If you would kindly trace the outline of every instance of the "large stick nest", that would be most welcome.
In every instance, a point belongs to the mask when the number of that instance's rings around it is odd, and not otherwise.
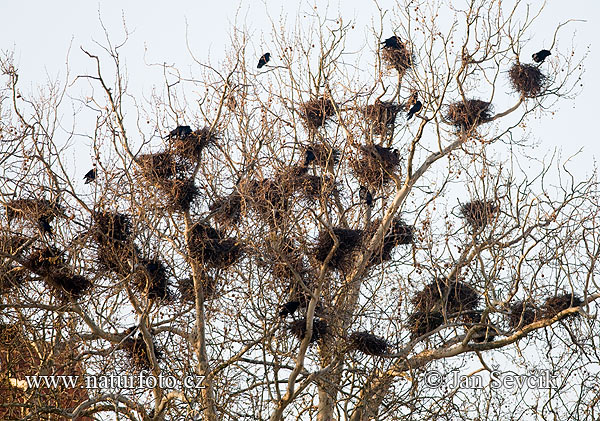
[[[95,239],[98,244],[106,244],[114,242],[125,242],[130,240],[132,232],[132,226],[130,217],[127,215],[115,212],[103,211],[94,214],[95,228]]]
[[[446,119],[451,122],[454,126],[463,131],[469,131],[484,123],[488,122],[492,117],[492,107],[490,102],[477,99],[468,99],[470,100],[456,102],[448,106],[446,115]]]
[[[354,261],[355,254],[362,245],[363,235],[363,231],[344,228],[332,228],[333,234],[338,239],[339,243],[338,247],[333,254],[329,262],[329,266],[337,270],[346,271],[350,269]],[[316,246],[313,251],[314,258],[320,262],[324,262],[335,245],[334,239],[328,229],[319,233],[319,235]]]
[[[277,180],[268,179],[264,179],[260,181],[256,180],[250,180],[243,183],[240,187],[241,192],[244,198],[247,198],[247,202],[258,215],[259,217],[268,222],[279,222],[286,214],[289,209],[289,202],[290,192],[288,187]]]
[[[195,303],[195,299],[196,297],[193,279],[188,277],[189,278],[183,278],[178,281],[178,290],[179,290],[181,299],[185,302]],[[203,290],[204,300],[210,300],[216,297],[216,289],[217,285],[216,278],[203,273],[200,279]]]
[[[391,178],[390,175],[396,172],[400,162],[399,152],[395,149],[387,148],[377,145],[364,145],[359,148],[360,155],[355,159],[351,160],[350,165],[357,179],[362,185],[369,186],[374,189],[378,189],[389,182]]]
[[[470,311],[474,310],[478,307],[480,299],[479,294],[470,286],[462,282],[454,280],[449,282],[446,278],[438,278],[432,283],[427,285],[410,300],[417,311],[425,312],[440,311],[445,308],[447,313],[452,313]]]
[[[56,203],[51,202],[46,199],[17,199],[6,203],[6,210],[7,218],[9,222],[15,219],[19,219],[38,220],[42,218],[48,222],[51,222],[55,216],[62,214],[62,207]]]
[[[283,196],[288,197],[297,192],[301,194],[306,199],[312,202],[316,201],[320,198],[328,199],[336,190],[336,186],[332,178],[327,176],[320,176],[308,174],[306,166],[295,166],[288,169],[280,174],[277,178],[278,182],[277,185],[281,186]]]
[[[240,223],[242,211],[242,196],[236,191],[225,197],[218,197],[213,203],[209,205],[209,209],[213,214],[213,219],[222,226],[234,226]]]
[[[302,149],[305,159],[305,165],[308,165],[313,162],[322,168],[331,169],[339,162],[340,156],[340,151],[324,143],[314,143],[303,146]]]
[[[349,348],[357,350],[368,355],[381,356],[386,355],[389,347],[388,343],[385,339],[364,331],[355,332],[348,336]]]
[[[522,300],[524,301],[519,301],[510,306],[510,314],[509,318],[508,323],[511,328],[516,329],[530,324],[536,321],[540,315],[538,309],[529,301]]]
[[[460,207],[460,212],[461,214],[473,228],[478,229],[482,228],[490,221],[492,216],[499,210],[493,201],[489,201],[475,200],[476,201],[468,202]]]
[[[301,114],[307,126],[311,130],[315,130],[324,125],[327,119],[335,114],[335,108],[331,99],[325,96],[312,99],[299,105]]]
[[[512,87],[519,92],[525,97],[532,98],[541,94],[545,87],[546,77],[543,75],[538,66],[527,64],[514,64],[509,71],[509,76]]]
[[[329,327],[327,322],[323,319],[317,318],[313,318],[312,335],[310,341],[312,343],[324,339],[329,332]],[[307,321],[305,317],[302,319],[296,320],[289,323],[288,327],[291,333],[299,339],[302,340],[305,336],[307,331],[306,326]]]
[[[431,312],[417,311],[410,315],[407,322],[411,335],[411,339],[417,338],[431,332],[444,324],[444,318],[442,313],[438,311]]]
[[[242,242],[235,238],[226,238],[217,230],[203,223],[196,223],[192,228],[189,235],[188,244],[188,248],[192,257],[209,267],[222,268],[227,268],[236,262],[244,254],[244,248]]]
[[[583,300],[578,296],[574,294],[570,293],[564,293],[553,297],[549,297],[544,304],[542,311],[545,318],[550,318],[555,316],[562,311],[572,307],[577,307],[583,304]],[[575,317],[580,313],[573,313],[568,316],[571,317]]]
[[[174,153],[190,161],[199,162],[201,158],[204,149],[218,143],[219,139],[218,135],[210,130],[208,126],[190,133],[179,136],[171,136],[171,147]]]
[[[151,299],[165,299],[170,298],[170,293],[168,287],[169,283],[167,269],[163,262],[157,259],[140,259],[137,265],[135,273],[133,277],[133,283],[137,290],[144,294]]]
[[[184,180],[180,179],[176,179],[172,180],[164,180],[160,182],[160,188],[168,197],[167,209],[172,212],[184,212],[189,210],[195,199],[199,196],[200,192],[193,180],[187,179]]]
[[[141,333],[134,337],[128,337],[120,343],[119,348],[125,351],[132,364],[139,369],[150,369],[152,366],[151,358],[148,349]],[[158,348],[154,341],[153,342],[154,353],[157,360],[162,359],[162,353]]]
[[[390,67],[394,68],[402,75],[413,65],[414,61],[412,52],[409,49],[406,43],[402,42],[399,37],[395,37],[396,40],[395,45],[387,45],[383,47],[381,52],[382,58]]]
[[[372,254],[369,265],[376,265],[391,260],[391,254],[395,246],[412,244],[414,241],[414,227],[406,224],[405,222],[398,218],[393,220],[390,228],[384,236],[382,246]],[[365,230],[364,242],[366,247],[381,223],[381,219],[371,221]]]
[[[166,179],[173,177],[178,173],[179,168],[172,153],[168,152],[160,152],[156,153],[144,154],[137,157],[137,162],[143,175],[148,179],[152,181]]]
[[[365,117],[373,123],[374,132],[379,135],[383,135],[387,133],[389,129],[394,126],[396,118],[398,112],[402,110],[402,106],[391,102],[383,102],[377,99],[374,104],[367,105],[364,110]]]

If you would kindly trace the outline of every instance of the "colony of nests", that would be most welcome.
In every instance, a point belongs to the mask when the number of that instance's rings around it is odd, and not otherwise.
[[[360,331],[351,334],[348,338],[348,342],[350,349],[354,349],[368,355],[381,356],[386,355],[389,347],[388,342],[383,338],[379,337],[368,332]]]
[[[519,64],[515,63],[509,71],[509,76],[511,84],[515,90],[525,97],[532,98],[541,94],[545,87],[546,77],[543,75],[538,66],[527,64]]]
[[[373,123],[373,129],[376,134],[380,135],[384,135],[394,126],[396,118],[398,112],[402,110],[402,106],[389,102],[383,102],[377,99],[374,104],[367,105],[364,110],[365,117]]]
[[[451,315],[452,313],[472,311],[476,309],[480,300],[479,294],[470,286],[462,282],[455,280],[450,281],[445,278],[437,278],[434,282],[427,285],[410,300],[417,311],[427,312],[444,310]]]
[[[359,148],[360,155],[349,163],[356,177],[361,184],[370,187],[377,190],[390,181],[390,175],[395,173],[400,162],[400,158],[398,150],[384,147],[377,145],[364,145]]]
[[[354,260],[355,252],[361,247],[363,238],[363,231],[337,227],[332,229],[332,233],[328,229],[320,232],[315,249],[313,253],[316,260],[323,263],[334,248],[335,242],[332,234],[336,237],[339,243],[337,248],[332,255],[328,265],[332,268],[343,271],[347,271],[351,266]]]
[[[329,332],[329,327],[327,322],[323,319],[315,317],[313,320],[312,333],[310,340],[311,343],[324,339]],[[304,339],[307,330],[306,327],[307,320],[304,318],[292,321],[288,325],[290,332],[300,340]]]
[[[44,280],[54,293],[58,297],[62,299],[78,299],[87,291],[91,288],[92,284],[88,279],[80,275],[74,274],[65,261],[64,252],[53,247],[45,247],[34,251],[30,254],[23,264],[24,267]]]
[[[492,117],[492,107],[490,102],[477,99],[467,99],[469,100],[456,102],[449,105],[445,116],[448,121],[458,129],[462,131],[469,131],[484,123],[488,122]]]
[[[406,43],[402,42],[398,36],[394,36],[385,41],[381,54],[383,59],[390,67],[395,68],[402,76],[413,64],[413,56]]]
[[[442,313],[438,311],[416,311],[409,316],[407,323],[411,334],[411,338],[414,339],[424,335],[440,327],[444,322],[444,317]]]
[[[163,262],[156,258],[154,259],[140,259],[136,266],[136,270],[133,277],[133,283],[136,289],[151,299],[165,299],[170,298],[170,294],[168,288],[169,283],[167,270]]]
[[[488,201],[476,200],[465,204],[460,207],[460,213],[474,229],[479,229],[487,225],[491,218],[498,210],[498,208],[493,201]]]
[[[171,145],[171,150],[177,155],[187,160],[195,162],[200,161],[202,153],[204,149],[218,143],[219,139],[218,135],[208,127],[207,127],[191,132],[191,130],[178,133],[173,133],[170,135]]]
[[[226,268],[232,265],[242,256],[244,249],[240,241],[235,238],[226,238],[221,232],[206,224],[198,222],[191,228],[188,240],[188,248],[191,256],[206,266],[216,268]]]
[[[133,329],[129,329],[124,333],[131,336],[126,337],[119,345],[119,348],[125,351],[132,364],[139,369],[150,369],[152,366],[152,361],[145,342],[141,333],[136,336],[132,335]],[[154,355],[158,361],[162,357],[162,352],[158,349],[153,340]]]
[[[18,199],[9,202],[5,205],[7,218],[9,223],[14,219],[24,219],[35,222],[41,231],[48,234],[52,234],[52,228],[49,223],[57,216],[63,214],[62,207],[55,202],[51,202],[46,199]]]
[[[335,108],[331,99],[325,95],[321,97],[315,98],[301,104],[300,105],[300,113],[310,131],[313,131],[324,125],[327,119],[335,114]]]
[[[381,248],[374,252],[371,257],[369,265],[376,265],[391,260],[391,253],[395,246],[412,244],[414,241],[414,227],[408,225],[400,219],[394,219],[389,230],[384,236]],[[365,230],[364,242],[367,242],[374,235],[382,220],[373,220]]]
[[[550,318],[555,316],[562,311],[572,307],[577,307],[583,305],[583,300],[575,294],[569,293],[562,293],[564,294],[557,295],[553,297],[548,298],[544,304],[542,311],[544,317]],[[568,316],[571,317],[577,316],[578,313],[573,313]]]
[[[533,305],[531,301],[523,300],[524,301],[519,301],[510,306],[510,313],[508,323],[511,328],[516,329],[520,327],[528,325],[536,321],[540,315],[538,309]]]

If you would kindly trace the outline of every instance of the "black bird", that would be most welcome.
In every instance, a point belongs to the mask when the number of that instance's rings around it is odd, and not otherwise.
[[[310,147],[305,150],[305,160],[304,165],[306,166],[308,165],[316,159],[316,157],[312,148]]]
[[[407,120],[410,120],[414,114],[418,113],[421,109],[422,107],[422,103],[418,100],[417,100],[410,109],[407,114]]]
[[[297,301],[291,301],[282,305],[279,314],[280,317],[286,317],[287,315],[291,315],[296,312],[301,302]]]
[[[89,184],[90,183],[96,179],[96,168],[93,168],[84,175],[85,184]]]
[[[371,193],[366,187],[362,186],[360,186],[359,193],[359,197],[361,201],[365,202],[368,207],[372,207],[373,203],[373,197]]]
[[[538,52],[533,54],[532,57],[533,61],[537,63],[541,63],[552,53],[548,50],[543,49]]]
[[[393,36],[389,38],[382,42],[382,44],[384,44],[383,48],[387,48],[398,49],[402,48],[402,43],[399,37],[397,36]]]
[[[43,217],[38,218],[38,226],[40,230],[44,233],[46,233],[51,236],[53,235],[53,231],[51,225],[50,225],[47,217],[43,216]]]
[[[176,138],[181,138],[186,137],[192,134],[193,133],[190,126],[177,126],[176,128],[169,133],[168,137],[169,139]]]
[[[270,53],[267,52],[260,58],[258,63],[257,68],[261,68],[269,62],[270,58]]]

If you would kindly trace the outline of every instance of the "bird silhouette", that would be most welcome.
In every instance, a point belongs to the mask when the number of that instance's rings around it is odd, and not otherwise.
[[[304,165],[306,166],[308,165],[316,159],[316,157],[312,148],[313,147],[308,147],[305,151],[305,160]]]
[[[532,57],[533,61],[537,63],[541,63],[552,53],[548,50],[543,49],[538,52],[533,54]]]
[[[183,138],[192,134],[192,130],[191,130],[190,126],[177,126],[176,128],[169,133],[168,137],[169,139],[176,138]]]
[[[388,38],[381,43],[384,44],[383,48],[387,48],[398,49],[402,48],[402,43],[399,37],[395,35],[389,38]]]
[[[258,63],[257,68],[261,68],[269,62],[270,58],[270,53],[267,52],[260,58]]]
[[[41,216],[43,217],[39,217],[37,222],[39,228],[42,232],[47,234],[51,236],[53,235],[53,231],[51,226],[49,223],[49,218],[45,216]]]
[[[413,116],[414,115],[420,111],[422,107],[422,104],[418,99],[410,109],[407,114],[407,120],[410,120]]]
[[[97,175],[96,168],[93,168],[84,175],[85,184],[88,184],[95,180]]]
[[[291,315],[296,312],[301,302],[297,301],[291,301],[282,305],[279,314],[280,317],[286,317],[287,315]]]
[[[359,197],[362,202],[365,202],[368,207],[372,207],[373,203],[373,197],[371,193],[366,187],[362,186],[360,186],[359,193]]]

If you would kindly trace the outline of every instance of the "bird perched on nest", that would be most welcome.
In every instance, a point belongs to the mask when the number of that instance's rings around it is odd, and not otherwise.
[[[299,307],[300,303],[299,301],[291,301],[282,305],[279,314],[280,317],[286,317],[287,315],[291,315],[295,313]]]
[[[84,175],[84,184],[88,184],[95,180],[97,175],[96,168],[93,168]]]
[[[543,49],[538,52],[533,54],[532,57],[533,61],[537,63],[542,63],[551,53],[549,50]]]
[[[304,165],[306,166],[308,165],[316,159],[316,157],[312,147],[308,147],[305,152],[305,160]]]
[[[410,109],[407,114],[407,120],[410,120],[413,116],[414,115],[420,111],[422,107],[422,103],[418,100],[416,100],[416,101]]]
[[[190,126],[178,126],[173,130],[171,131],[167,137],[169,139],[178,138],[182,138],[190,135],[193,133]]]
[[[402,48],[402,44],[400,38],[397,36],[393,36],[383,41],[382,44],[384,44],[383,48],[387,48],[398,49]]]
[[[372,207],[373,205],[373,197],[371,193],[366,187],[362,186],[360,186],[359,193],[359,197],[361,201],[365,203],[368,207]]]
[[[270,58],[270,53],[267,52],[260,58],[258,63],[257,68],[261,68],[269,62]]]

